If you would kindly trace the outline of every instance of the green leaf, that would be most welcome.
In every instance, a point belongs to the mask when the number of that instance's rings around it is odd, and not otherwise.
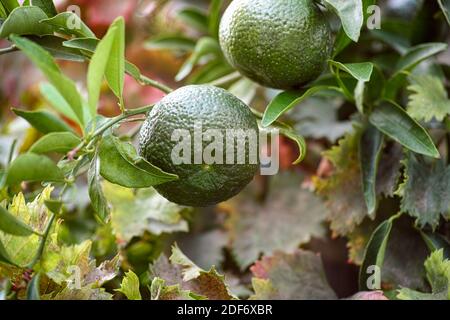
[[[343,27],[341,27],[336,37],[334,48],[333,57],[335,57],[339,54],[352,43],[352,41],[346,33]],[[368,21],[369,15],[373,13],[368,10],[369,7],[376,4],[378,0],[362,0],[363,21]]]
[[[438,0],[438,3],[445,17],[447,22],[449,25],[450,27],[450,1],[448,0]]]
[[[217,38],[218,38],[218,34],[220,21],[220,14],[221,8],[223,4],[223,0],[212,0],[209,8],[208,21],[208,25],[209,33],[212,37]]]
[[[357,80],[359,81],[366,82],[370,81],[371,76],[373,71],[373,64],[370,62],[358,63],[346,64],[342,64],[342,63],[330,60],[329,63],[333,66],[340,70],[344,71],[348,73]]]
[[[133,146],[130,146],[122,142],[117,138],[111,136],[107,136],[102,141],[99,148],[100,168],[100,173],[106,180],[119,185],[130,188],[144,188],[175,180],[178,178],[174,175],[166,173],[155,167],[147,163],[142,159],[134,157],[136,152]],[[134,154],[126,154],[127,151],[132,153],[131,148],[134,150]],[[134,163],[130,162],[131,158],[132,159],[137,162]],[[138,164],[144,165],[140,168]]]
[[[371,33],[374,37],[384,42],[389,45],[399,53],[402,55],[406,53],[410,47],[410,40],[396,33],[387,30],[383,30],[379,29],[381,30],[372,30]]]
[[[53,2],[53,0],[31,0],[31,5],[34,6],[41,8],[46,14],[48,17],[52,17],[56,15],[57,15],[57,11]]]
[[[385,99],[389,99],[393,100],[396,98],[398,91],[404,84],[406,80],[407,74],[423,61],[443,51],[447,50],[448,46],[446,43],[424,43],[426,44],[421,44],[409,49],[402,57],[398,62],[396,66],[394,71],[394,75],[389,80],[386,85],[383,95]]]
[[[409,49],[407,53],[399,60],[396,66],[395,71],[397,73],[404,71],[410,71],[421,62],[435,55],[440,52],[447,50],[449,44],[443,43],[424,43]]]
[[[7,18],[7,13],[1,2],[0,3],[0,17],[1,21],[3,21]],[[1,25],[1,22],[0,23]]]
[[[293,108],[306,99],[321,91],[332,90],[340,92],[340,88],[331,86],[315,86],[310,88],[299,91],[285,91],[279,94],[271,101],[266,110],[263,117],[262,123],[263,127],[269,126],[273,123],[282,115],[288,111]]]
[[[30,152],[38,154],[42,154],[54,152],[58,153],[65,154],[75,148],[81,143],[81,139],[72,133],[70,132],[56,132],[45,135],[41,138],[30,148]]]
[[[415,120],[429,122],[434,118],[439,121],[443,121],[446,116],[450,114],[450,99],[448,99],[448,95],[443,83],[439,78],[429,75],[420,75],[414,76],[412,75],[409,77],[411,84],[408,88],[409,91],[413,92],[409,97],[409,102],[407,107],[407,111]]]
[[[2,0],[0,1],[3,6],[8,14],[12,12],[15,8],[20,7],[20,5],[18,1],[16,0]]]
[[[60,182],[64,181],[64,176],[61,170],[47,157],[30,153],[29,153],[18,156],[10,165],[7,171],[6,181],[7,185],[14,185],[24,181],[37,182],[43,181],[54,182]]]
[[[63,12],[53,17],[46,19],[41,20],[42,24],[50,26],[60,33],[68,35],[73,35],[79,37],[95,38],[96,36],[82,20],[75,13],[71,12]]]
[[[309,300],[313,299],[322,300],[335,300],[337,297],[327,281],[323,264],[320,256],[310,251],[297,250],[290,254],[277,252],[271,256],[266,256],[254,264],[251,268],[253,275],[252,283],[255,293],[249,300]]]
[[[206,14],[202,11],[198,9],[195,7],[190,7],[183,9],[178,12],[177,15],[180,19],[189,24],[200,31],[204,32],[208,32],[208,18]]]
[[[49,83],[42,83],[40,86],[40,92],[48,104],[49,103],[51,107],[66,117],[76,122],[81,125],[77,116],[73,110],[64,98],[58,91],[54,86]]]
[[[110,87],[114,93],[119,99],[122,106],[123,102],[123,93],[125,70],[125,22],[123,18],[119,18],[114,22],[112,26],[117,28],[117,30],[114,37],[105,72],[105,76]]]
[[[93,207],[97,215],[102,222],[107,222],[109,218],[110,210],[106,199],[104,195],[100,181],[100,162],[99,157],[95,156],[91,163],[88,173],[89,196],[91,200],[92,207]]]
[[[72,128],[62,120],[53,114],[46,111],[25,111],[17,109],[12,109],[13,112],[18,116],[24,119],[28,122],[35,128],[39,131],[45,134],[53,132],[73,132]]]
[[[146,232],[158,236],[164,233],[183,232],[188,232],[188,225],[186,220],[182,216],[191,212],[189,208],[183,207],[170,202],[157,193],[153,188],[141,189],[136,191],[105,182],[102,184],[105,196],[108,201],[111,205],[111,224],[118,242],[122,246],[124,246],[135,237],[142,237]]]
[[[84,37],[82,38],[77,38],[65,41],[63,44],[65,47],[82,50],[85,51],[90,54],[95,52],[95,50],[100,40],[99,40],[95,38]]]
[[[40,8],[36,7],[26,6],[28,7],[19,7],[15,8],[1,26],[0,29],[0,38],[6,38],[14,34],[17,35],[44,35],[53,34],[53,29],[46,25],[40,23],[41,20],[47,18],[47,16]]]
[[[337,0],[324,0],[325,3],[331,6],[331,7],[336,13],[339,17],[341,21],[344,30],[348,37],[355,42],[358,42],[364,21],[363,5],[361,0],[349,0],[345,1]]]
[[[446,218],[450,204],[450,197],[447,191],[450,187],[450,167],[446,167],[445,163],[441,160],[428,159],[411,153],[409,153],[407,159],[404,163],[405,164],[404,181],[396,193],[402,196],[401,205],[402,212],[408,212],[412,217],[417,218],[417,224],[422,228],[426,225],[430,225],[434,230],[439,224],[441,215]]]
[[[6,209],[0,206],[0,230],[6,233],[13,235],[26,237],[34,233],[34,230],[31,228],[21,220],[17,218],[6,210]]]
[[[150,40],[145,43],[145,48],[150,49],[176,50],[181,50],[190,51],[194,50],[196,42],[192,39],[181,36],[162,36],[160,37],[154,38]]]
[[[41,37],[35,36],[28,36],[27,38],[31,40],[36,43],[50,53],[55,59],[71,61],[80,62],[84,62],[86,59],[79,50],[65,47],[64,48],[63,43],[66,39],[51,35],[42,36]]]
[[[386,249],[388,241],[392,228],[394,219],[398,217],[394,216],[380,224],[377,228],[373,233],[366,247],[364,256],[363,263],[360,268],[359,279],[359,290],[362,291],[374,290],[368,282],[373,274],[374,270],[370,272],[369,267],[372,266],[376,266],[382,270]]]
[[[436,158],[440,157],[439,153],[427,131],[414,120],[399,106],[393,102],[385,101],[376,107],[369,117],[370,123],[376,127],[382,132],[401,144],[408,149],[417,153]]]
[[[0,238],[0,263],[7,263],[5,264],[15,265],[11,260],[11,259],[4,246]]]
[[[433,252],[425,262],[425,267],[427,279],[430,284],[432,291],[431,293],[424,293],[406,288],[402,288],[398,293],[397,298],[401,300],[450,300],[450,260],[444,258],[443,250],[439,250]]]
[[[362,181],[364,196],[369,215],[369,216],[374,217],[377,205],[376,190],[376,180],[379,162],[383,145],[383,134],[373,126],[369,125],[369,126],[361,137],[359,149],[360,153],[360,161],[362,177]]]
[[[40,297],[40,273],[36,273],[38,274],[35,274],[29,283],[27,287],[26,296],[27,296],[27,300],[41,300]]]
[[[121,27],[123,23],[123,18],[118,18],[110,27],[103,39],[99,42],[91,59],[89,66],[87,78],[87,82],[89,97],[89,107],[91,116],[94,117],[97,111],[97,106],[100,96],[100,92],[103,78],[107,70],[107,68],[110,63],[113,48],[117,48],[121,46],[116,47],[115,43],[121,33]],[[120,68],[115,64],[113,64],[115,72],[118,72]],[[111,60],[111,63],[119,63],[121,62]],[[120,78],[116,78],[117,82]],[[118,74],[114,75],[118,77]]]
[[[183,65],[180,69],[178,73],[175,77],[176,81],[181,81],[189,75],[200,60],[202,58],[208,55],[213,54],[220,54],[221,50],[217,40],[210,37],[202,37],[197,43],[193,53],[191,55]]]
[[[27,56],[46,76],[50,82],[59,92],[70,106],[78,118],[80,123],[84,123],[90,119],[84,119],[84,114],[82,100],[74,83],[62,73],[49,53],[33,42],[27,39],[15,36],[10,37],[18,48],[22,50]]]
[[[439,234],[435,233],[420,231],[421,234],[423,239],[427,245],[428,249],[432,252],[440,250],[443,250],[444,256],[444,258],[449,259],[450,259],[450,242],[443,236]]]
[[[132,271],[131,270],[127,272],[126,272],[124,277],[122,281],[120,289],[115,290],[122,293],[126,296],[128,300],[142,300],[142,298],[139,289],[140,285],[139,283],[139,279],[136,274]]]

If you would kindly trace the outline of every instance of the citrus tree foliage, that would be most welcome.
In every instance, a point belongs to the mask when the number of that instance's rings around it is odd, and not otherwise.
[[[196,6],[177,6],[177,0],[152,2],[152,11],[139,7],[138,1],[90,1],[75,1],[83,11],[82,17],[47,0],[33,1],[0,0],[0,104],[2,113],[0,135],[0,299],[174,300],[235,299],[396,299],[407,300],[450,299],[450,108],[449,1],[410,1],[401,8],[392,1],[358,0],[345,1],[317,0],[313,6],[322,11],[331,27],[333,47],[322,76],[300,88],[276,91],[253,82],[231,66],[221,48],[219,33],[221,16],[231,1],[221,0],[199,1]],[[216,206],[205,208],[185,207],[165,200],[153,187],[166,183],[177,183],[179,177],[163,170],[138,155],[136,133],[154,104],[177,87],[189,84],[211,84],[225,89],[248,104],[261,129],[279,129],[280,173],[274,176],[258,176],[239,195]],[[106,23],[95,18],[106,5],[118,12]],[[139,12],[150,12],[143,21]],[[359,267],[359,278],[351,271]]]

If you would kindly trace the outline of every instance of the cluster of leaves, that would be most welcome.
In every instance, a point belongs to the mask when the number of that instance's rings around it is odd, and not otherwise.
[[[162,198],[152,187],[179,178],[161,170],[139,156],[133,144],[134,135],[120,135],[116,129],[127,120],[140,120],[153,106],[127,109],[124,100],[125,74],[142,84],[169,93],[172,89],[143,75],[137,67],[125,59],[125,23],[123,18],[116,19],[101,40],[74,12],[57,12],[52,0],[28,1],[0,0],[0,37],[10,41],[11,47],[0,50],[3,55],[20,49],[49,81],[40,85],[40,94],[52,108],[38,111],[12,110],[17,116],[27,121],[41,135],[17,156],[13,142],[0,178],[0,299],[180,299],[335,299],[339,296],[330,285],[321,257],[308,249],[316,239],[327,239],[329,226],[333,236],[348,239],[349,260],[360,267],[359,292],[353,299],[450,299],[450,251],[448,223],[450,202],[449,147],[450,100],[448,96],[449,67],[435,57],[448,49],[449,1],[439,0],[432,7],[418,1],[411,21],[383,18],[382,30],[364,30],[374,0],[322,1],[323,8],[336,23],[335,49],[327,71],[318,79],[301,90],[280,92],[264,88],[243,77],[229,66],[220,50],[218,28],[225,1],[211,0],[208,8],[184,7],[177,16],[194,29],[196,37],[168,33],[145,42],[146,49],[174,51],[189,55],[174,80],[193,84],[208,83],[225,88],[251,106],[263,129],[276,127],[294,143],[300,154],[290,171],[271,178],[258,178],[240,195],[216,208],[200,209],[181,207]],[[85,175],[93,225],[90,236],[71,245],[76,228],[70,218],[72,193]],[[81,94],[77,84],[63,73],[54,59],[88,63],[85,95]],[[111,119],[97,113],[104,78],[116,99],[121,113]],[[381,270],[380,288],[385,292],[368,293],[374,265]],[[418,39],[413,29],[434,25],[436,40],[429,42],[429,33]],[[311,155],[305,159],[306,142],[300,133],[307,137]],[[315,168],[321,159],[320,169],[311,176],[311,167]],[[300,187],[302,182],[315,192]],[[170,259],[165,253],[172,246]]]

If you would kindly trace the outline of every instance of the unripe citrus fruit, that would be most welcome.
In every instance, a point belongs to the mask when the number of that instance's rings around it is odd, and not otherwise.
[[[258,154],[253,154],[259,150],[257,140],[251,142],[249,136],[258,137],[259,133],[256,119],[249,108],[240,100],[225,90],[210,85],[193,85],[180,88],[165,97],[151,110],[140,132],[140,155],[153,164],[167,172],[179,175],[179,180],[156,186],[156,190],[163,196],[173,202],[183,205],[201,207],[216,204],[232,197],[241,191],[253,178],[259,167],[258,162]],[[242,159],[239,154],[243,149],[245,153]]]
[[[220,43],[225,56],[231,65],[247,77],[265,86],[282,89],[291,89],[301,87],[317,78],[322,72],[330,55],[332,44],[331,30],[325,17],[313,0],[234,0],[224,13],[220,26]]]

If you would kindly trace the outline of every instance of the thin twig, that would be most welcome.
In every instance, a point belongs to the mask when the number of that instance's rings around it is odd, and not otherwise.
[[[142,84],[151,86],[156,88],[164,92],[165,93],[170,93],[174,90],[173,89],[155,80],[149,78],[143,75],[141,75],[139,79],[139,80]]]
[[[0,49],[0,55],[1,55],[13,52],[18,51],[18,48],[14,45],[12,45],[12,46],[5,48]]]

